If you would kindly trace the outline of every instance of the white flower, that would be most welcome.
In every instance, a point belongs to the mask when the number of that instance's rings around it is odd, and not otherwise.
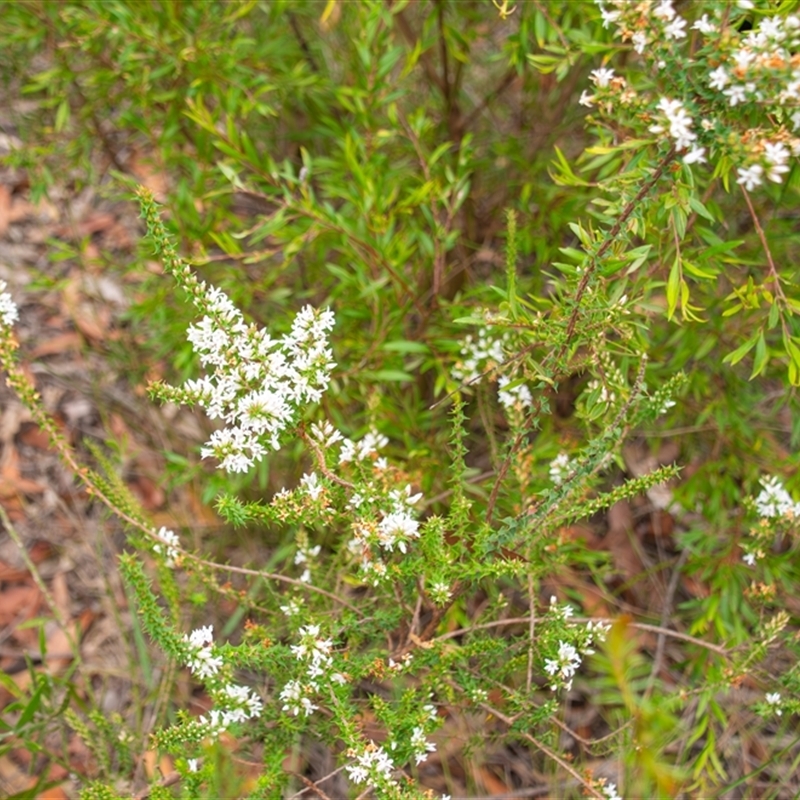
[[[696,163],[705,163],[706,161],[705,155],[706,149],[695,145],[683,158],[684,163],[688,165]]]
[[[658,104],[658,108],[666,117],[669,123],[669,131],[675,142],[676,149],[682,150],[687,147],[697,138],[691,129],[693,120],[680,101],[661,98]]]
[[[590,94],[587,90],[583,90],[578,102],[581,105],[587,107],[592,107],[594,103],[594,95]]]
[[[622,13],[618,10],[609,10],[601,6],[600,10],[603,21],[603,28],[608,28],[612,22],[616,22],[620,17]]]
[[[210,374],[201,379],[189,381],[170,398],[202,405],[212,419],[223,418],[227,427],[214,433],[201,452],[202,456],[217,458],[220,468],[230,472],[246,472],[265,455],[268,448],[279,449],[281,435],[293,422],[302,404],[319,400],[329,383],[331,371],[335,365],[327,343],[327,333],[333,325],[333,314],[329,309],[318,310],[306,305],[294,319],[290,333],[278,340],[272,339],[267,331],[245,323],[243,315],[220,289],[200,284],[202,291],[195,301],[206,313],[199,322],[190,326],[186,336]],[[330,424],[321,430],[327,447],[336,441],[336,433]]]
[[[256,693],[250,688],[233,684],[229,684],[223,689],[227,706],[223,711],[223,716],[227,724],[231,724],[235,722],[243,722],[250,719],[259,717],[263,710],[263,703]]]
[[[782,174],[787,173],[790,169],[788,163],[791,153],[784,143],[780,142],[774,143],[768,141],[764,143],[764,154],[766,159],[769,163],[770,167],[767,173],[767,177],[771,180],[778,183],[782,182]]]
[[[605,796],[606,800],[624,800],[618,792],[617,788],[615,783],[608,783],[603,786],[601,790]]]
[[[730,105],[733,107],[740,103],[744,103],[746,100],[746,91],[744,86],[738,85],[734,85],[727,89],[723,90],[723,94],[728,97]]]
[[[449,599],[452,593],[449,584],[443,581],[439,581],[432,584],[429,588],[429,593],[434,602],[440,605],[445,604]]]
[[[603,88],[607,87],[614,76],[614,70],[609,68],[600,68],[590,72],[590,78],[598,88]]]
[[[754,52],[746,48],[742,48],[733,53],[733,57],[737,67],[740,70],[747,70],[751,63],[755,60],[756,56]]]
[[[546,672],[550,675],[557,679],[550,685],[553,691],[557,690],[562,683],[567,690],[571,689],[572,683],[572,678],[582,662],[580,655],[574,646],[564,641],[560,641],[557,658],[553,659],[546,659],[544,667]]]
[[[427,741],[424,731],[421,727],[417,726],[413,730],[410,742],[412,747],[415,751],[415,761],[417,765],[427,760],[429,752],[435,752],[436,748],[434,743]]]
[[[180,541],[177,535],[173,531],[169,530],[162,526],[158,532],[158,536],[164,543],[158,543],[153,546],[153,550],[157,553],[165,555],[165,561],[167,566],[174,567],[179,554],[177,549],[180,545]]]
[[[281,710],[290,712],[294,716],[298,716],[301,712],[307,717],[320,707],[313,704],[307,694],[317,690],[316,684],[312,683],[304,686],[298,680],[291,680],[284,687],[280,694],[280,699],[285,702]]]
[[[748,566],[753,567],[756,562],[756,555],[751,552],[743,555],[743,560]]]
[[[763,167],[759,164],[753,164],[749,167],[745,168],[739,168],[738,172],[739,176],[736,183],[745,186],[746,191],[751,191],[755,188],[763,183],[762,177],[764,172]]]
[[[679,16],[676,16],[670,23],[665,26],[664,31],[665,36],[669,39],[677,39],[684,38],[688,35],[685,30],[686,24],[686,20]]]
[[[692,29],[697,30],[706,35],[711,34],[716,32],[716,27],[709,19],[707,14],[703,14],[702,18],[696,20],[692,26]]]
[[[218,673],[223,664],[222,656],[215,656],[212,649],[213,639],[213,626],[209,625],[195,630],[189,635],[184,635],[183,641],[188,644],[190,652],[186,662],[191,671],[201,679],[210,677]]]
[[[570,460],[567,453],[562,452],[551,461],[549,467],[550,478],[554,484],[559,485],[567,478],[572,468],[570,464]]]
[[[533,404],[533,399],[529,389],[524,383],[509,389],[505,388],[511,383],[511,379],[505,375],[501,375],[498,381],[499,390],[498,393],[498,399],[502,406],[507,409],[518,408],[530,408]]]
[[[781,694],[776,692],[777,693],[768,693],[765,697],[765,701],[771,706],[775,706],[775,712],[777,716],[782,716],[782,710],[779,705],[781,700]]]
[[[285,605],[280,606],[280,610],[289,617],[299,614],[301,609],[299,604],[297,600],[292,599]]]
[[[311,473],[310,475],[304,474],[300,481],[302,487],[306,494],[310,497],[312,501],[316,501],[322,492],[324,487],[319,483],[316,473]]]
[[[720,66],[709,74],[709,84],[710,88],[720,91],[722,91],[729,82],[730,84],[730,78],[726,70]]]
[[[19,318],[18,309],[10,294],[4,290],[8,287],[6,281],[0,279],[0,319],[5,327],[11,327]]]
[[[635,51],[639,54],[643,53],[648,43],[647,36],[644,31],[638,31],[632,35],[631,40]]]
[[[345,766],[350,778],[354,783],[375,786],[388,783],[394,784],[391,775],[394,769],[394,765],[388,754],[383,748],[370,741],[361,753],[349,750],[348,755],[356,758],[356,764]]]
[[[197,758],[192,758],[187,760],[187,765],[189,772],[196,773],[199,769],[199,762]]]
[[[780,480],[773,476],[761,480],[763,489],[755,499],[757,513],[763,518],[776,518],[786,516],[800,516],[800,504],[795,504]]]
[[[671,20],[677,15],[674,9],[672,0],[661,0],[658,6],[653,11],[653,16],[663,20]]]
[[[385,515],[378,526],[378,535],[382,546],[390,552],[396,544],[401,553],[406,553],[408,539],[419,538],[419,524],[409,515],[403,511],[396,511]]]

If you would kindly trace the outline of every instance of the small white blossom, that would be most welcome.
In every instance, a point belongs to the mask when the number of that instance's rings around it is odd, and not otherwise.
[[[611,80],[614,76],[614,70],[609,68],[600,68],[590,72],[590,80],[599,88],[605,88],[609,86]]]
[[[362,752],[351,751],[347,754],[356,759],[356,764],[345,766],[350,778],[354,783],[367,785],[368,787],[395,783],[391,776],[394,769],[394,765],[388,753],[380,746],[376,745],[371,741]]]
[[[644,31],[638,31],[633,34],[631,39],[635,52],[642,55],[648,43],[647,35]]]
[[[615,783],[609,783],[604,785],[601,789],[606,799],[607,800],[624,800],[618,792],[617,788]]]
[[[679,16],[677,16],[665,26],[664,31],[665,36],[669,39],[677,39],[684,38],[688,35],[685,30],[686,24],[686,20]]]
[[[165,562],[167,566],[171,567],[175,566],[179,553],[177,548],[180,546],[180,541],[177,535],[173,531],[169,530],[162,526],[158,532],[158,537],[163,541],[153,545],[153,550],[157,553],[165,555]]]
[[[780,708],[781,694],[776,692],[777,693],[770,693],[766,694],[765,699],[766,703],[771,706],[775,707],[775,712],[777,716],[782,716],[782,709]]]
[[[310,475],[304,474],[300,481],[302,488],[312,501],[316,501],[322,493],[324,487],[319,482],[316,473],[311,473]]]
[[[312,682],[307,685],[302,684],[296,680],[291,680],[284,687],[279,696],[284,702],[281,710],[286,711],[297,717],[300,713],[307,717],[320,707],[311,702],[309,695],[312,692],[316,693],[318,687]]]
[[[653,16],[659,19],[666,21],[672,20],[676,15],[672,0],[660,0],[659,4],[652,12]]]
[[[518,408],[530,408],[533,404],[533,399],[529,389],[524,383],[512,388],[507,388],[512,381],[507,375],[501,375],[498,380],[498,399],[502,406],[507,409]]]
[[[553,659],[546,659],[544,667],[545,671],[555,679],[551,684],[551,690],[556,691],[562,684],[568,691],[572,686],[572,679],[582,662],[580,655],[575,647],[567,642],[560,641],[557,657]]]
[[[404,511],[396,511],[385,515],[378,526],[378,534],[381,545],[390,552],[396,544],[401,553],[406,553],[408,540],[419,537],[419,523]]]
[[[183,641],[189,646],[190,653],[186,663],[190,670],[201,679],[206,679],[218,673],[223,664],[222,656],[215,656],[212,649],[213,641],[213,626],[209,625],[195,630],[189,635],[184,635]]]
[[[683,158],[684,163],[688,165],[696,163],[705,163],[706,161],[705,155],[706,149],[695,145]]]
[[[415,761],[417,765],[427,760],[429,752],[435,752],[436,748],[434,743],[427,741],[424,731],[421,727],[417,726],[413,730],[410,742],[412,747],[415,751]]]
[[[800,503],[796,504],[788,493],[779,479],[774,476],[760,480],[763,488],[755,500],[757,513],[763,518],[776,518],[785,516],[800,517]]]
[[[732,86],[728,89],[723,90],[723,94],[728,97],[731,107],[735,106],[746,101],[746,96],[745,87],[737,84]]]
[[[719,67],[710,73],[709,74],[709,87],[718,91],[722,91],[730,82],[730,78],[726,70],[722,67]]]
[[[4,327],[11,327],[19,318],[18,309],[11,296],[6,290],[8,285],[5,280],[0,279],[0,319]]]
[[[782,175],[788,172],[790,168],[788,164],[791,153],[784,143],[780,142],[773,143],[768,141],[764,143],[764,154],[766,159],[770,166],[767,172],[767,177],[774,182],[780,183],[782,180]]]
[[[579,99],[579,104],[586,107],[592,107],[595,99],[593,95],[588,92],[587,90],[583,90]]]
[[[762,185],[763,181],[762,177],[764,172],[763,167],[757,163],[745,168],[739,168],[738,172],[739,176],[737,180],[737,184],[744,185],[747,191],[751,191],[758,186]]]
[[[559,485],[566,479],[572,470],[568,454],[562,452],[551,461],[549,470],[550,478],[554,484]]]
[[[692,26],[692,29],[697,30],[706,35],[715,33],[717,29],[713,22],[709,21],[708,14],[704,14],[700,19],[696,20]]]
[[[610,27],[611,23],[616,22],[621,16],[621,12],[618,10],[610,10],[601,6],[600,11],[603,22],[603,27],[606,28]]]

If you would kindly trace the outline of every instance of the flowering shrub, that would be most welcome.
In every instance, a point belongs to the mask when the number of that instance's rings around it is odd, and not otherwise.
[[[158,380],[149,387],[154,400],[200,407],[212,429],[199,451],[222,519],[254,538],[269,530],[274,553],[250,566],[215,563],[195,543],[151,521],[113,478],[83,466],[47,414],[19,363],[13,328],[21,315],[5,281],[0,281],[0,363],[16,391],[70,467],[100,501],[125,521],[129,550],[119,559],[142,626],[176,671],[204,688],[209,704],[198,714],[179,708],[147,732],[153,748],[171,757],[176,773],[148,781],[152,797],[173,786],[187,799],[220,793],[215,754],[234,740],[257,770],[242,794],[252,796],[444,797],[425,785],[457,724],[482,719],[481,741],[524,749],[563,794],[575,790],[603,799],[716,792],[728,779],[718,751],[729,717],[758,712],[770,733],[799,711],[797,671],[768,659],[779,645],[790,653],[795,635],[779,594],[800,579],[794,564],[797,503],[780,478],[763,478],[763,462],[736,464],[732,475],[690,453],[639,469],[626,447],[639,436],[670,437],[689,412],[693,429],[742,422],[721,417],[726,383],[749,352],[752,377],[800,384],[796,289],[759,216],[768,191],[795,191],[799,25],[794,14],[751,4],[606,1],[575,11],[576,4],[497,4],[500,24],[518,24],[503,42],[481,41],[509,62],[503,91],[532,66],[564,83],[573,111],[587,114],[583,156],[556,148],[550,172],[563,191],[552,204],[521,185],[518,210],[506,213],[505,273],[461,285],[454,262],[475,209],[468,205],[472,176],[482,162],[501,162],[465,133],[458,115],[459,78],[441,79],[451,126],[446,143],[405,80],[420,62],[430,70],[427,21],[419,50],[402,62],[397,38],[409,28],[403,4],[330,4],[321,19],[310,19],[344,48],[332,18],[339,12],[358,31],[348,69],[355,86],[333,86],[321,66],[325,40],[310,48],[293,16],[293,32],[275,36],[286,96],[298,96],[298,162],[279,162],[255,144],[272,135],[262,120],[282,119],[263,98],[273,90],[237,53],[254,37],[236,36],[237,11],[272,15],[283,9],[215,7],[232,38],[209,48],[234,87],[247,86],[238,102],[213,94],[219,81],[196,73],[210,53],[184,47],[175,81],[187,80],[179,117],[197,127],[197,140],[175,149],[185,173],[211,181],[191,160],[221,152],[205,201],[212,216],[220,194],[255,197],[266,209],[243,237],[268,278],[237,271],[242,249],[222,211],[210,239],[230,259],[232,279],[209,261],[193,270],[178,249],[150,190],[138,189],[147,239],[195,316],[170,344],[196,372],[179,386]],[[95,8],[69,8],[64,57],[75,48],[88,58],[95,46]],[[674,535],[630,524],[603,530],[604,512],[637,504],[637,514],[675,525]],[[300,775],[289,755],[321,748],[337,765],[326,775]],[[117,43],[129,24],[141,44],[151,42],[152,25],[99,18],[106,41]],[[222,627],[208,595],[227,597],[246,618],[242,631]],[[115,797],[134,768],[83,788],[83,798]],[[593,707],[599,720],[587,735],[569,728],[563,708]],[[442,9],[441,46],[470,62],[466,34],[448,27]],[[731,240],[731,207],[753,225],[749,251],[735,254],[745,240]],[[533,217],[562,203],[579,219],[546,218],[548,237],[535,237]],[[176,217],[201,225],[184,183]],[[743,538],[732,523],[742,506],[760,518]],[[615,765],[613,778],[584,766],[602,759]],[[762,480],[755,500],[741,501],[741,488]],[[114,74],[138,82],[137,61]],[[90,740],[79,714],[69,719]],[[757,700],[735,694],[746,683]],[[647,605],[641,595],[656,594],[660,605]]]

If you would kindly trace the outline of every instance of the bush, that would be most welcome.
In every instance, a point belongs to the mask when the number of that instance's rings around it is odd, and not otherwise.
[[[784,421],[800,380],[799,297],[792,274],[799,112],[795,58],[800,22],[787,5],[638,3],[432,4],[330,3],[33,3],[10,6],[1,24],[6,86],[37,101],[17,117],[20,145],[4,161],[28,172],[33,196],[43,196],[66,173],[130,201],[135,190],[147,227],[145,246],[129,273],[138,276],[154,249],[165,273],[143,279],[126,324],[147,336],[118,358],[141,364],[169,353],[169,376],[150,385],[153,398],[202,408],[211,422],[200,455],[219,469],[201,470],[220,517],[249,536],[275,536],[269,564],[238,566],[150,520],[121,483],[109,448],[91,446],[92,469],[83,465],[52,423],[16,358],[14,299],[2,285],[2,363],[12,385],[80,481],[126,524],[130,536],[118,565],[147,633],[171,666],[188,668],[214,704],[201,716],[176,707],[170,721],[148,730],[157,752],[172,755],[176,775],[148,782],[151,795],[280,797],[309,791],[420,798],[435,779],[422,766],[437,747],[445,752],[460,722],[481,714],[480,738],[463,748],[478,764],[491,745],[520,750],[561,794],[652,796],[720,792],[739,783],[780,797],[781,773],[795,756],[781,740],[796,706],[797,670],[776,671],[775,656],[797,658],[791,592],[797,581],[792,490],[798,424]],[[133,740],[134,718],[109,725],[93,709],[73,708],[67,723],[101,753]],[[128,745],[81,789],[87,799],[141,790]],[[741,769],[727,740],[734,718],[770,757]],[[215,595],[232,600],[245,624],[220,638],[206,602]],[[341,768],[298,776],[286,758],[322,746]],[[580,734],[562,719],[566,703],[587,709],[597,720]],[[20,702],[13,731],[37,747],[28,714]],[[257,774],[238,768],[228,745],[233,734]],[[172,459],[182,471],[193,457],[178,453]],[[619,519],[639,509],[644,525]]]

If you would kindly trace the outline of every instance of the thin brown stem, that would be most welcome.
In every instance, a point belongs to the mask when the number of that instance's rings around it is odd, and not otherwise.
[[[602,245],[586,266],[574,298],[574,307],[568,322],[565,339],[556,357],[556,363],[562,359],[568,349],[575,332],[575,328],[580,311],[580,303],[589,283],[591,277],[598,266],[601,259],[610,248],[641,201],[659,181],[667,167],[675,157],[677,152],[674,144],[661,161],[651,177],[625,206],[613,226],[606,235]]]

